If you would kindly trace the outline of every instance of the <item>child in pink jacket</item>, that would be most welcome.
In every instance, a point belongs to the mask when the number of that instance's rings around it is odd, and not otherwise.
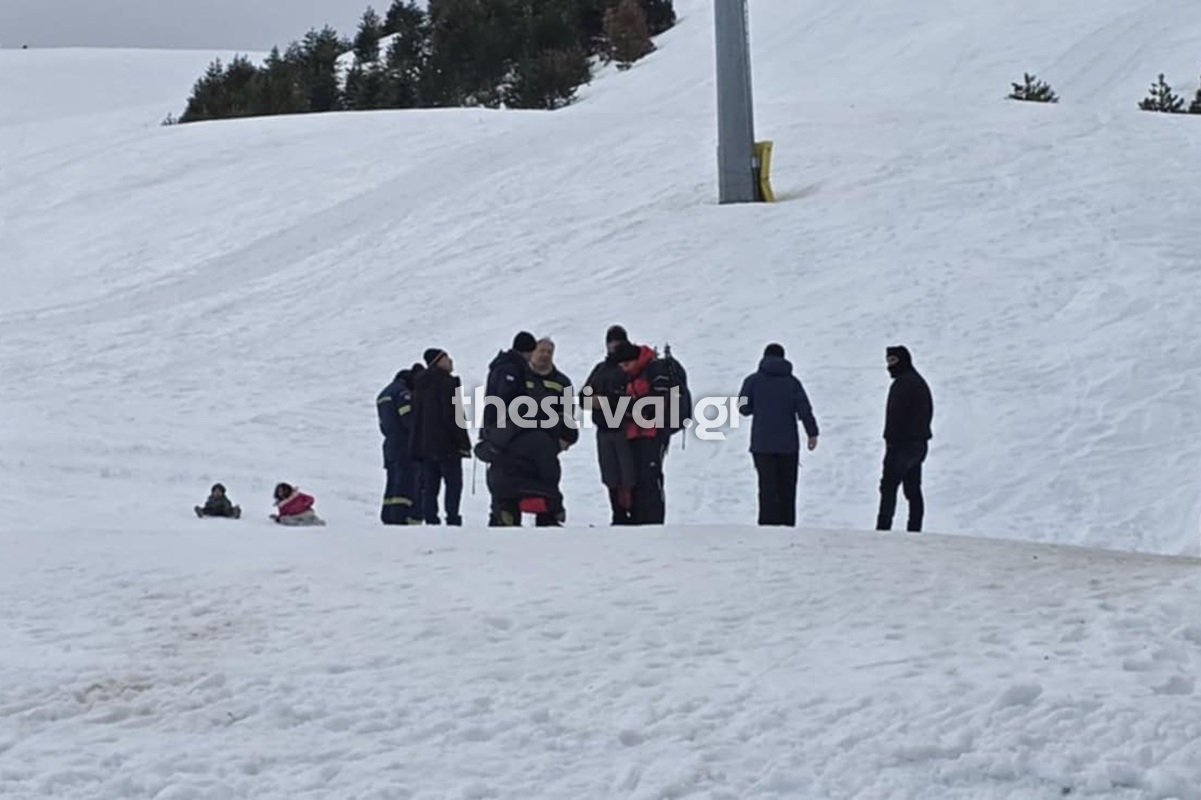
[[[313,510],[314,498],[287,483],[280,483],[275,487],[274,494],[275,504],[278,510],[278,514],[273,514],[269,517],[279,524],[293,526],[319,526],[327,524]]]

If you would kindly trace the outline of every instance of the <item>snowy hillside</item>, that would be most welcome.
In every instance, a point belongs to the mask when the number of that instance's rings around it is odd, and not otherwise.
[[[715,201],[711,9],[706,2],[679,2],[681,21],[631,73],[603,72],[575,107],[555,114],[445,110],[249,120],[162,129],[153,125],[181,102],[206,59],[138,52],[142,64],[116,98],[141,115],[128,130],[90,124],[87,82],[102,73],[80,67],[80,52],[0,52],[5,100],[3,139],[4,292],[0,304],[4,380],[6,509],[22,525],[70,524],[82,504],[94,525],[162,529],[215,478],[266,510],[268,486],[287,478],[313,491],[338,526],[372,524],[382,483],[372,397],[394,372],[432,344],[450,349],[469,388],[482,381],[487,360],[522,327],[557,337],[561,367],[579,381],[601,353],[604,327],[619,320],[640,340],[672,343],[702,396],[733,393],[770,339],[783,341],[809,388],[825,433],[820,449],[803,460],[801,518],[812,526],[867,527],[874,519],[887,344],[906,342],[935,388],[938,411],[928,475],[930,529],[1168,552],[1196,552],[1201,535],[1201,346],[1192,301],[1196,257],[1187,234],[1198,199],[1197,118],[1152,116],[1134,108],[1154,74],[1165,70],[1183,93],[1200,66],[1201,9],[1191,2],[966,4],[953,2],[827,4],[757,0],[751,4],[759,138],[775,140],[777,206],[719,209]],[[753,519],[753,482],[743,426],[725,442],[693,442],[668,457],[669,522],[745,522]],[[578,523],[605,521],[590,440],[564,461],[570,516]],[[1048,79],[1064,100],[1052,108],[1001,99],[1024,70]],[[483,491],[467,498],[470,519],[484,516]]]
[[[711,5],[677,0],[680,23],[628,74],[606,69],[571,108],[552,113],[451,110],[307,116],[159,127],[215,53],[0,50],[0,608],[0,796],[6,798],[626,798],[1201,799],[1198,561],[1054,546],[1047,542],[1195,557],[1201,543],[1201,338],[1194,307],[1201,118],[1141,114],[1135,106],[1159,71],[1190,98],[1201,70],[1201,7],[1193,2],[893,0],[750,0],[759,138],[775,141],[775,206],[717,207]],[[590,431],[563,459],[569,530],[487,531],[482,469],[462,529],[383,529],[375,392],[430,345],[448,349],[469,390],[482,382],[488,360],[522,328],[557,339],[559,367],[582,382],[614,321],[644,342],[673,344],[699,397],[734,393],[769,340],[784,343],[814,402],[824,436],[802,462],[798,531],[757,530],[747,425],[717,443],[693,438],[667,456],[668,527],[609,530]],[[963,536],[873,534],[885,391],[884,346],[905,342],[936,392],[935,438],[927,471],[928,529]],[[277,480],[314,492],[326,529],[281,532],[266,519]],[[246,512],[239,522],[194,519],[190,510],[219,479]],[[1063,98],[1052,107],[1003,100],[1025,70],[1039,73]]]

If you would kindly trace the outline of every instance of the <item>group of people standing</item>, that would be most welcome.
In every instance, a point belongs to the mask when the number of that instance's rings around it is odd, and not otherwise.
[[[376,398],[387,480],[380,519],[386,524],[441,524],[439,494],[447,525],[462,526],[463,459],[474,456],[488,465],[486,482],[491,498],[489,525],[497,527],[521,526],[523,514],[533,514],[537,526],[563,526],[567,517],[561,488],[560,455],[579,442],[579,423],[567,421],[572,409],[563,409],[557,420],[548,419],[543,399],[549,396],[562,397],[573,381],[554,364],[555,343],[522,330],[490,363],[485,393],[508,409],[519,398],[528,397],[539,410],[537,420],[554,424],[529,426],[514,425],[493,402],[485,405],[479,439],[474,445],[458,416],[455,398],[461,384],[450,355],[443,348],[428,348],[420,362],[400,371]],[[662,464],[670,433],[662,428],[643,428],[627,414],[612,418],[603,414],[599,402],[586,402],[598,431],[598,462],[609,494],[613,525],[662,524],[665,516]],[[656,355],[651,347],[631,343],[623,327],[614,325],[606,332],[606,357],[592,369],[584,388],[591,401],[638,399],[652,390],[644,372]]]
[[[439,496],[447,525],[462,526],[463,460],[473,456],[487,464],[486,484],[491,498],[489,526],[521,526],[523,514],[533,514],[537,526],[562,526],[566,520],[559,456],[579,442],[579,426],[566,420],[572,410],[564,408],[557,420],[547,418],[544,397],[561,397],[573,382],[554,363],[555,343],[522,330],[489,364],[485,393],[508,409],[521,397],[530,398],[543,425],[514,425],[493,402],[485,405],[479,439],[473,444],[460,416],[456,399],[461,383],[449,352],[438,347],[425,350],[422,361],[400,371],[376,399],[387,479],[381,514],[384,525],[441,524]],[[662,359],[652,347],[632,342],[622,325],[612,325],[605,333],[606,356],[594,366],[580,391],[595,429],[600,477],[608,493],[612,525],[662,524],[666,518],[663,463],[671,437],[679,428],[634,419],[628,403],[623,414],[611,413],[623,397],[634,401],[651,395],[663,383]],[[797,480],[801,447],[798,422],[804,427],[808,450],[816,449],[820,431],[808,396],[780,344],[769,344],[755,372],[742,382],[740,413],[752,418],[751,453],[758,477],[759,525],[795,525]],[[923,521],[922,470],[931,437],[933,402],[929,386],[914,367],[909,350],[900,346],[886,349],[886,362],[893,379],[887,402],[884,437],[886,444],[876,529],[890,530],[901,487],[909,504],[908,531],[920,531]]]

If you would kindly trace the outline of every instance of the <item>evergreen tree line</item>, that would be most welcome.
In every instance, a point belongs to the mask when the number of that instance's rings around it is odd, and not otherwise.
[[[1137,104],[1140,110],[1164,113],[1178,113],[1201,114],[1201,88],[1198,89],[1194,98],[1186,110],[1185,99],[1177,95],[1165,79],[1165,75],[1161,73],[1151,85],[1147,96]],[[1011,93],[1007,96],[1011,99],[1033,102],[1058,103],[1058,97],[1048,84],[1029,74],[1025,74],[1023,83],[1013,83]]]
[[[196,82],[182,117],[168,117],[167,123],[237,117],[368,109],[469,106],[553,109],[571,103],[579,86],[591,80],[591,59],[598,58],[625,68],[655,49],[650,38],[672,27],[677,19],[671,0],[429,0],[425,10],[410,0],[394,0],[384,17],[368,7],[353,39],[344,39],[331,26],[312,30],[281,53],[277,46],[260,66],[239,54],[227,65],[216,59]],[[339,57],[352,52],[355,60],[343,77],[339,74]]]

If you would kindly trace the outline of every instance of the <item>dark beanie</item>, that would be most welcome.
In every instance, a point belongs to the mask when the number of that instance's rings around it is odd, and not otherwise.
[[[629,342],[627,333],[623,326],[615,324],[608,328],[605,341],[606,345],[615,342]]]
[[[436,361],[437,361],[447,353],[439,348],[430,348],[424,351],[423,356],[427,367],[432,367]]]
[[[536,348],[537,344],[535,338],[532,333],[525,331],[521,331],[514,336],[513,345],[513,350],[519,353],[524,353],[533,352]]]
[[[782,358],[785,356],[785,350],[779,343],[772,343],[767,345],[764,351],[764,356],[767,357],[772,356]]]

